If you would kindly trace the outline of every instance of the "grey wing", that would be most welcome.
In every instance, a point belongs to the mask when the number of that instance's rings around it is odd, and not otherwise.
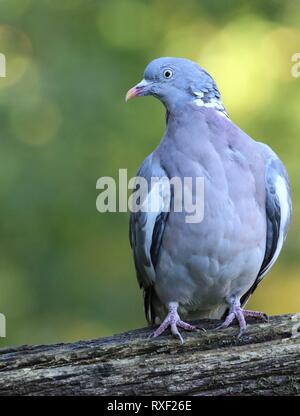
[[[262,148],[265,159],[266,166],[265,171],[266,197],[266,210],[267,230],[265,256],[256,280],[253,286],[245,293],[241,299],[241,303],[243,306],[275,262],[279,255],[286,237],[291,217],[292,206],[291,199],[291,195],[288,174],[283,164],[274,152],[266,145],[262,143],[258,143]]]
[[[171,201],[170,184],[166,173],[152,154],[143,162],[136,176],[145,179],[149,190],[145,193],[140,193],[139,205],[140,209],[135,212],[131,212],[129,232],[130,242],[132,248],[137,278],[140,286],[143,290],[144,298],[144,306],[146,318],[149,323],[153,323],[155,318],[153,308],[153,300],[154,290],[153,285],[155,281],[155,269],[159,256],[163,234],[167,220]],[[134,192],[140,192],[140,187],[136,186]],[[151,184],[151,178],[155,179]]]

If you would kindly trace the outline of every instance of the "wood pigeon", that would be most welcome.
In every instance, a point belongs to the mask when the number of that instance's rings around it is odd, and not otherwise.
[[[174,211],[174,194],[169,185],[149,188],[149,195],[158,202],[157,211],[138,210],[130,215],[130,239],[138,281],[143,291],[146,318],[150,324],[161,324],[152,334],[156,338],[170,326],[172,334],[183,340],[178,328],[195,331],[196,327],[181,319],[224,318],[223,328],[228,327],[235,318],[239,322],[239,337],[246,329],[246,316],[267,319],[264,313],[242,309],[246,302],[278,257],[286,237],[291,215],[291,204],[289,180],[285,167],[276,154],[265,144],[255,141],[232,122],[225,109],[217,86],[212,77],[197,64],[187,59],[163,57],[154,60],[146,67],[143,80],[127,92],[126,101],[134,97],[151,95],[159,99],[166,107],[166,128],[163,138],[155,150],[144,160],[137,174],[151,184],[151,178],[204,178],[203,220],[199,222],[190,223],[186,221],[186,212]],[[164,209],[165,200],[169,201],[169,210]]]

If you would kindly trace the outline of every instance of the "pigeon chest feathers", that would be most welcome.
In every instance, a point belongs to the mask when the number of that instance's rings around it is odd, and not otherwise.
[[[198,224],[187,224],[184,212],[180,213],[170,212],[162,243],[161,252],[157,268],[157,288],[160,298],[167,299],[175,296],[182,304],[189,305],[186,309],[209,310],[232,292],[243,293],[250,287],[256,277],[263,258],[265,240],[264,189],[263,160],[255,150],[255,143],[228,120],[209,108],[200,108],[189,105],[186,110],[170,118],[165,137],[156,151],[161,160],[162,165],[170,177],[190,178],[204,177],[204,219]]]

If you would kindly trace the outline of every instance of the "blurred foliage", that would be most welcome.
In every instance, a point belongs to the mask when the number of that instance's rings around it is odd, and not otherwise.
[[[97,178],[104,175],[117,176],[118,168],[128,168],[130,177],[134,175],[140,162],[157,144],[164,130],[164,112],[160,103],[153,99],[146,99],[125,105],[124,96],[128,88],[140,80],[145,66],[152,59],[159,56],[185,56],[198,62],[214,76],[223,94],[223,100],[233,120],[253,137],[265,141],[279,153],[289,170],[293,192],[294,216],[288,239],[280,259],[252,298],[248,306],[269,313],[300,312],[299,292],[300,242],[299,235],[300,183],[299,179],[300,80],[291,76],[291,56],[300,50],[300,9],[298,1],[194,0],[0,0],[0,52],[7,56],[7,78],[0,78],[0,163],[2,175],[0,190],[1,209],[0,230],[0,310],[7,317],[7,338],[0,340],[1,346],[25,343],[50,343],[102,336],[144,325],[141,295],[137,286],[128,240],[128,214],[99,214],[95,207]]]

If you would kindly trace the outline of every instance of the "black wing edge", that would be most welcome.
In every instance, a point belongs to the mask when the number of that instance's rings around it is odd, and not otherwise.
[[[155,314],[154,303],[157,296],[154,289],[153,285],[144,286],[142,277],[141,273],[138,268],[135,257],[134,259],[137,277],[140,287],[143,291],[144,305],[144,310],[145,316],[147,321],[150,325],[155,323]],[[152,237],[152,241],[150,250],[151,260],[155,270],[158,260],[163,235],[169,212],[161,212],[157,218],[154,227]],[[130,218],[129,237],[131,248],[133,245],[131,230],[133,218],[131,214]]]
[[[241,306],[244,306],[245,304],[256,289],[260,282],[262,281],[261,276],[263,276],[272,260],[277,248],[277,245],[279,238],[280,227],[281,211],[278,199],[276,198],[274,207],[270,209],[267,203],[267,232],[266,249],[264,259],[257,277],[252,287],[242,296],[241,301]]]
[[[159,254],[163,235],[169,212],[162,212],[157,218],[155,224],[152,237],[152,242],[150,250],[151,258],[152,263],[155,270],[159,258]],[[156,316],[155,313],[154,303],[157,297],[154,287],[151,285],[144,289],[144,310],[146,319],[149,324],[154,325]]]

